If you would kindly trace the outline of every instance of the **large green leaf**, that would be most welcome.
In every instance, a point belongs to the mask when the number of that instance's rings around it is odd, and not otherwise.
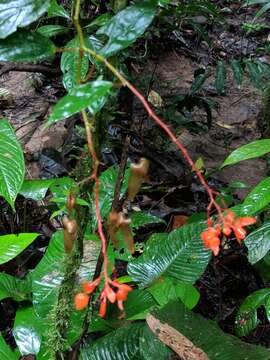
[[[148,290],[153,296],[160,306],[164,306],[170,301],[179,299],[184,303],[187,308],[191,309],[195,307],[199,300],[200,295],[197,289],[191,284],[180,282],[174,279],[166,278],[161,278],[148,289]]]
[[[265,256],[270,249],[270,223],[268,222],[260,226],[261,227],[252,232],[245,238],[244,242],[248,249],[248,258],[250,263],[253,264],[257,263],[260,260]]]
[[[14,258],[19,254],[35,240],[39,235],[40,234],[34,233],[23,233],[19,234],[13,234],[0,236],[0,264],[6,263],[8,261]]]
[[[21,355],[26,355],[31,354],[35,355],[39,353],[41,347],[42,341],[45,337],[45,332],[48,326],[43,320],[39,318],[35,315],[33,307],[28,307],[26,308],[22,308],[17,310],[15,319],[15,323],[13,329],[13,334],[17,345],[20,351]]]
[[[261,139],[263,140],[258,140],[250,143],[239,148],[235,150],[226,158],[221,167],[227,166],[228,165],[232,165],[244,160],[255,158],[264,155],[269,152],[270,152],[270,139]]]
[[[134,42],[139,37],[144,33],[146,29],[151,23],[155,15],[156,9],[157,1],[148,1],[146,2],[139,2],[126,8],[118,13],[102,27],[97,31],[97,34],[103,34],[107,36],[108,40],[105,46],[101,50],[101,54],[107,57],[111,56],[121,50],[126,48]]]
[[[97,340],[93,343],[91,343],[82,348],[80,358],[82,360],[120,360],[166,360],[171,353],[155,336],[144,323],[134,323],[120,328]]]
[[[59,288],[64,276],[64,263],[65,255],[63,239],[63,231],[58,231],[52,236],[47,250],[42,259],[32,273],[33,304],[36,314],[42,318],[46,318],[52,308],[57,301]]]
[[[44,256],[32,273],[33,304],[37,315],[42,318],[46,318],[58,299],[59,288],[62,282],[64,276],[66,255],[64,250],[63,231],[57,231],[53,236],[50,241],[48,248]],[[96,263],[100,249],[100,244],[89,240],[84,243],[84,257],[81,266],[78,271],[78,276],[82,279],[91,279],[94,273]]]
[[[194,345],[202,349],[208,356],[210,360],[268,360],[270,357],[270,351],[265,348],[245,343],[233,336],[225,333],[219,328],[215,322],[204,318],[200,315],[192,312],[179,302],[171,302],[161,309],[153,310],[151,312],[155,318],[169,325],[177,330],[186,337],[191,340]]]
[[[0,61],[21,62],[35,62],[46,59],[51,57],[55,54],[56,48],[52,41],[41,34],[28,31],[22,30],[11,35],[7,38],[3,40],[0,40]]]
[[[266,177],[268,178],[263,179],[247,196],[244,201],[243,204],[240,205],[240,209],[241,215],[252,215],[260,211],[267,206],[270,202],[270,177]]]
[[[61,57],[61,62],[60,66],[63,73],[63,82],[65,89],[69,90],[77,86],[78,82],[77,83],[78,73],[78,66],[80,58],[80,54],[78,50],[77,52],[64,52]],[[82,59],[81,57],[80,78],[82,79],[86,76],[89,66],[89,58],[88,54],[84,53]],[[76,37],[68,42],[66,45],[67,48],[77,48],[81,45],[78,37]]]
[[[3,337],[0,334],[0,356],[1,360],[17,360],[21,357],[18,354],[14,353],[6,343]]]
[[[170,276],[184,282],[193,283],[202,275],[208,263],[211,256],[211,252],[205,248],[201,239],[201,233],[205,228],[205,223],[194,223],[184,226],[173,231],[164,238],[165,235],[159,236],[156,233],[155,240],[148,243],[144,252],[140,257],[129,263],[128,268],[129,275],[142,286],[146,286],[164,275]]]
[[[50,3],[50,0],[0,0],[0,39],[6,38],[9,35],[15,32],[18,27],[23,27],[33,22],[45,13]]]
[[[157,305],[157,303],[152,295],[148,292],[149,291],[136,289],[129,293],[127,300],[124,304],[125,308],[125,313],[126,319],[130,320],[134,320],[145,319],[146,315],[147,315],[152,307]]]
[[[8,274],[2,272],[1,274],[0,272],[0,300],[10,297],[16,301],[21,301],[30,300],[31,298],[31,283],[28,279],[28,278],[22,280]]]
[[[249,334],[253,330],[257,327],[260,322],[257,316],[257,312],[258,308],[262,306],[265,308],[265,312],[269,322],[270,320],[270,288],[267,288],[256,291],[247,297],[241,305],[236,317],[235,325],[236,332],[238,336],[245,336]]]
[[[24,196],[26,198],[32,199],[37,201],[40,200],[44,199],[45,196],[50,186],[54,183],[55,179],[41,179],[37,180],[25,180],[20,190],[20,194]]]
[[[102,108],[106,101],[112,87],[112,83],[107,81],[97,80],[90,83],[86,84],[75,87],[70,90],[69,94],[64,97],[55,105],[48,121],[48,124],[67,118],[87,108],[94,114],[98,112]]]
[[[17,195],[22,185],[24,177],[25,171],[24,158],[22,149],[18,141],[17,141],[15,133],[12,127],[6,119],[0,119],[0,196],[3,196],[5,199],[12,207],[14,210],[14,203]]]

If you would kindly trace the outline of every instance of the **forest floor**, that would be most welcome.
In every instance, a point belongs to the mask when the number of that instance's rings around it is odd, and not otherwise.
[[[241,145],[262,137],[270,137],[265,131],[264,104],[261,92],[254,87],[246,77],[242,88],[237,88],[229,71],[226,93],[219,96],[214,87],[214,66],[218,60],[248,56],[270,62],[270,57],[264,53],[257,54],[256,49],[268,41],[268,31],[264,30],[247,35],[242,25],[253,20],[254,11],[240,6],[239,2],[215,1],[222,11],[224,22],[209,24],[203,16],[197,17],[196,21],[206,27],[210,43],[201,38],[188,26],[169,34],[166,30],[147,45],[143,39],[140,47],[141,55],[132,57],[129,64],[135,84],[140,88],[164,118],[168,118],[178,135],[188,148],[194,160],[202,159],[214,187],[221,188],[234,181],[243,181],[248,187],[236,190],[233,194],[233,201],[241,200],[246,193],[268,173],[268,165],[264,159],[246,161],[232,168],[227,168],[221,171],[219,167],[230,152]],[[11,71],[0,76],[0,88],[6,89],[11,97],[11,101],[0,103],[0,115],[11,120],[25,153],[28,179],[48,178],[70,174],[74,166],[74,148],[84,145],[82,138],[73,128],[81,123],[77,116],[44,129],[44,123],[53,105],[64,93],[60,76],[52,78],[35,73]],[[166,220],[167,226],[157,229],[169,231],[182,224],[186,217],[205,210],[207,203],[206,194],[191,175],[176,150],[165,141],[159,130],[155,128],[136,101],[131,99],[129,113],[132,119],[132,139],[129,156],[132,160],[139,155],[149,156],[151,161],[150,183],[152,187],[151,193],[145,188],[136,205]],[[247,263],[245,248],[235,244],[236,251],[225,251],[211,262],[202,278],[196,284],[201,294],[201,299],[195,310],[208,318],[217,320],[224,331],[232,333],[237,310],[246,296],[258,289],[269,286],[254,268]],[[12,232],[38,232],[43,235],[16,260],[1,266],[1,271],[21,277],[34,268],[42,256],[51,235],[60,224],[56,219],[50,220],[50,207],[47,201],[36,202],[20,197],[17,202],[18,211],[15,217],[4,203],[0,218],[1,234]],[[187,94],[193,80],[194,71],[209,66],[213,73],[198,94],[213,103],[211,128],[207,130],[205,111],[198,108],[193,111],[185,111],[186,122],[181,121],[181,111],[175,111],[174,104],[181,95]],[[118,163],[121,155],[121,143],[131,122],[114,118],[106,129],[108,142],[102,150],[103,161],[106,166]],[[14,319],[16,304],[8,299],[0,302],[0,331],[4,331],[12,344],[11,325]],[[259,314],[261,322],[245,341],[270,347],[270,328],[263,311]],[[151,227],[145,229],[143,237],[155,230]],[[260,22],[267,22],[268,18],[261,18]]]

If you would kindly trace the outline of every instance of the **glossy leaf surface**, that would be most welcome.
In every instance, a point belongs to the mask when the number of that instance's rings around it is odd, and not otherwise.
[[[255,214],[260,211],[267,206],[270,202],[270,177],[266,177],[268,178],[263,179],[259,184],[255,186],[255,188],[248,194],[243,203],[240,207],[241,215],[248,214],[246,215],[251,215]]]
[[[28,279],[24,279],[22,280],[8,274],[2,272],[1,274],[0,272],[0,300],[10,297],[16,301],[21,301],[30,300],[31,296],[30,297],[31,291],[31,283]]]
[[[40,351],[42,339],[43,335],[44,335],[48,325],[40,319],[35,315],[33,307],[24,308],[18,309],[16,313],[15,322],[13,330],[13,334],[17,345],[20,351],[21,355],[26,355],[30,354],[37,355]]]
[[[0,0],[0,39],[5,38],[16,31],[18,27],[23,27],[28,25],[37,20],[40,16],[44,14],[49,6],[50,2],[49,0]]]
[[[268,139],[261,139],[263,140],[258,140],[242,146],[231,153],[222,164],[222,167],[229,165],[232,165],[244,160],[250,159],[262,156],[270,152],[270,140]]]
[[[24,177],[25,171],[24,158],[22,149],[17,139],[14,131],[12,127],[6,119],[0,119],[0,196],[3,196],[5,199],[11,206],[14,210],[14,203],[17,195],[22,185]]]
[[[113,55],[117,53],[117,52],[126,48],[134,42],[136,41],[136,39],[142,35],[151,23],[155,15],[157,2],[155,1],[150,1],[146,2],[139,2],[126,8],[118,13],[102,27],[98,30],[97,34],[103,34],[107,36],[108,40],[105,46],[101,50],[101,55],[108,57]]]
[[[54,107],[51,115],[48,121],[48,124],[67,118],[87,108],[94,114],[102,108],[106,101],[112,87],[112,83],[107,81],[97,80],[92,83],[81,85],[70,90],[69,94],[62,98],[58,102]]]
[[[206,226],[202,223],[193,223],[177,229],[168,234],[160,234],[155,234],[155,239],[148,242],[142,255],[128,264],[128,272],[132,279],[140,284],[140,286],[146,286],[159,278],[166,275],[188,283],[194,283],[203,273],[209,261],[211,254],[208,250],[206,250],[201,239],[201,233]]]
[[[260,322],[257,316],[257,312],[259,307],[263,306],[265,308],[265,312],[269,322],[270,320],[270,288],[267,288],[256,291],[247,297],[241,305],[236,317],[235,325],[237,336],[246,336],[253,330],[257,327]]]
[[[165,224],[165,221],[162,219],[149,213],[145,213],[140,211],[141,212],[134,212],[131,216],[131,225],[133,229],[137,229],[148,224],[152,224],[163,223]]]
[[[41,34],[28,31],[22,30],[11,35],[7,38],[3,40],[0,40],[0,61],[21,62],[33,62],[40,61],[45,59],[50,58],[55,54],[56,48],[52,41]]]
[[[0,264],[6,263],[8,261],[14,258],[30,245],[39,235],[40,234],[34,233],[22,233],[17,235],[13,234],[0,236]]]
[[[252,232],[245,238],[244,242],[248,249],[248,259],[251,264],[254,264],[261,260],[267,253],[270,249],[270,223],[268,222],[263,224],[262,224],[259,228]]]
[[[67,19],[70,20],[70,16],[69,14],[61,4],[60,6],[57,2],[57,0],[51,0],[50,7],[49,5],[48,12],[48,16],[51,17],[62,17]]]
[[[81,360],[126,360],[163,360],[167,359],[171,352],[160,342],[144,323],[134,323],[127,326],[122,327],[95,341],[94,343],[84,347],[81,352]]]
[[[12,351],[10,347],[7,344],[2,336],[0,334],[0,356],[1,360],[19,360],[20,356]]]
[[[163,323],[166,323],[177,330],[182,334],[192,341],[194,345],[202,349],[206,353],[210,360],[268,360],[270,356],[270,352],[268,349],[243,342],[236,337],[225,333],[217,326],[216,322],[204,318],[200,315],[192,312],[179,302],[171,302],[161,309],[153,310],[151,311],[152,315],[158,319]]]

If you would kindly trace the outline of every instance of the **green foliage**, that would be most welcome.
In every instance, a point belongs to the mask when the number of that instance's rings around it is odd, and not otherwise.
[[[24,27],[30,24],[38,19],[42,15],[45,13],[49,6],[50,2],[49,0],[2,0],[0,3],[0,40],[5,38],[16,31],[18,27]]]
[[[257,327],[260,322],[257,316],[258,307],[259,308],[263,306],[265,310],[266,315],[269,321],[270,319],[270,288],[267,288],[256,291],[248,296],[245,300],[241,305],[236,317],[235,325],[237,336],[246,336],[253,330]]]
[[[31,292],[31,280],[28,276],[27,278],[22,280],[15,277],[7,274],[5,273],[0,273],[0,300],[2,300],[6,298],[11,298],[16,301],[21,301],[30,300],[31,298],[30,294]]]
[[[225,160],[222,165],[222,167],[235,164],[245,160],[254,158],[262,156],[270,152],[270,140],[268,139],[261,139],[263,140],[258,140],[242,146],[231,153]]]
[[[36,32],[30,32],[25,30],[21,30],[0,41],[0,61],[21,62],[33,62],[40,61],[45,59],[50,58],[55,54],[56,48],[52,41],[46,37]]]
[[[145,244],[139,239],[135,256],[126,249],[123,234],[119,234],[120,246],[118,250],[108,245],[109,276],[113,274],[117,261],[128,262],[128,277],[124,266],[124,275],[120,280],[130,283],[134,288],[125,302],[125,322],[121,322],[116,304],[109,304],[105,320],[98,317],[97,312],[103,282],[92,296],[89,312],[86,319],[86,310],[79,312],[74,310],[73,297],[75,291],[81,291],[82,280],[91,280],[102,268],[94,200],[93,182],[88,178],[78,184],[70,177],[56,179],[24,180],[25,167],[22,149],[9,122],[4,118],[0,122],[0,195],[13,207],[18,194],[36,201],[44,200],[49,190],[52,196],[48,201],[58,206],[50,217],[56,217],[65,213],[77,220],[79,227],[72,255],[65,254],[63,231],[57,231],[52,237],[42,259],[24,280],[0,272],[0,300],[11,298],[20,304],[16,314],[13,332],[20,355],[36,355],[37,359],[60,358],[79,340],[76,346],[82,345],[81,336],[84,329],[94,334],[90,341],[84,335],[85,342],[79,357],[84,360],[123,359],[167,359],[172,353],[150,330],[145,321],[150,313],[186,336],[205,351],[211,360],[256,359],[261,360],[270,358],[268,350],[243,343],[238,339],[221,331],[215,323],[189,311],[195,307],[201,295],[193,285],[202,275],[210,260],[211,254],[204,246],[200,235],[207,225],[198,214],[191,217],[189,223],[169,233],[153,233]],[[62,52],[60,66],[63,76],[63,84],[68,93],[54,105],[47,126],[85,110],[90,118],[94,144],[98,153],[102,151],[103,142],[98,149],[99,128],[103,126],[102,115],[119,94],[116,71],[109,75],[107,60],[99,61],[104,57],[121,70],[120,74],[127,73],[124,61],[129,55],[129,48],[145,33],[157,15],[171,16],[179,22],[177,26],[184,20],[210,45],[210,38],[205,27],[196,22],[196,15],[203,15],[210,21],[222,18],[219,9],[208,0],[176,2],[151,0],[133,2],[129,7],[125,2],[110,2],[108,8],[114,10],[90,19],[84,18],[83,9],[79,10],[84,33],[73,35],[72,18],[68,10],[76,9],[75,2],[39,1],[27,0],[1,0],[0,5],[0,61],[23,62],[36,62],[53,58],[57,52]],[[228,71],[231,67],[236,86],[241,87],[245,73],[257,89],[263,89],[270,78],[270,68],[268,64],[253,59],[231,60],[228,65],[223,61],[217,61],[215,83],[218,94],[225,94]],[[208,129],[212,124],[211,102],[199,93],[212,72],[209,68],[196,70],[189,92],[175,101],[175,112],[192,111],[196,106],[206,113]],[[269,319],[269,289],[261,289],[248,297],[241,306],[237,316],[236,331],[239,336],[246,335],[258,325],[257,310],[263,305]],[[265,212],[265,222],[255,228],[245,239],[249,262],[254,264],[268,256],[270,248],[270,226]],[[256,186],[236,209],[239,214],[249,216],[262,213],[270,206],[270,178],[266,177]],[[111,210],[119,169],[115,165],[100,173],[99,205],[104,229],[107,236],[107,219]],[[128,168],[124,175],[120,195],[125,205],[126,216],[131,220],[130,229],[138,238],[148,224],[165,224],[164,220],[145,212],[132,212],[132,207],[125,198],[130,172]],[[0,235],[0,264],[5,263],[18,255],[38,237],[36,233]],[[270,140],[264,139],[245,145],[234,151],[223,163],[222,167],[268,154],[270,147]],[[18,359],[19,355],[11,351],[1,336],[0,341],[0,359]],[[76,205],[72,211],[67,207],[67,197],[71,192],[76,196]],[[247,187],[242,182],[227,185],[227,191],[233,202],[232,189]],[[85,46],[102,56],[93,56],[82,51],[80,37],[84,39]],[[258,16],[268,9],[269,1],[249,1],[249,5],[264,4]],[[100,6],[99,1],[93,1],[91,6]],[[87,171],[86,177],[91,176],[91,165]],[[51,41],[50,37],[55,37],[55,42],[59,48]],[[32,24],[29,28],[19,29]],[[47,17],[40,17],[47,12]]]
[[[250,264],[254,264],[261,260],[267,253],[270,249],[270,222],[265,222],[267,223],[262,224],[259,228],[252,232],[245,238],[244,242],[248,249],[248,257]]]
[[[116,15],[97,31],[97,34],[103,34],[107,36],[108,40],[106,44],[100,51],[103,56],[109,57],[126,48],[132,44],[139,37],[144,33],[146,29],[152,22],[156,12],[157,1],[152,0],[143,3],[143,2],[127,7]]]
[[[81,353],[81,360],[100,360],[104,359],[109,360],[117,359],[122,360],[136,359],[147,360],[158,359],[162,360],[167,358],[170,352],[154,335],[144,323],[136,323],[120,328],[113,332],[98,340],[93,344],[83,347]]]
[[[23,233],[19,234],[14,234],[4,235],[0,236],[0,241],[1,245],[0,250],[0,264],[1,264],[5,263],[14,258],[18,255],[32,243],[39,235],[40,234],[34,233]]]
[[[24,158],[22,149],[19,143],[16,138],[16,136],[12,127],[9,123],[7,119],[0,119],[0,196],[3,196],[5,199],[11,206],[14,210],[14,203],[18,193],[22,185],[24,177],[25,169]]]
[[[155,234],[147,244],[144,253],[138,258],[130,262],[128,266],[128,272],[134,281],[138,282],[140,286],[145,286],[150,284],[164,275],[170,276],[184,282],[193,283],[201,276],[209,261],[210,257],[210,252],[203,246],[200,235],[206,226],[202,223],[196,223],[183,226],[175,230],[168,234]]]
[[[265,360],[269,359],[269,350],[259,346],[252,345],[242,342],[234,336],[223,333],[214,321],[204,319],[201,315],[191,312],[182,304],[178,302],[171,302],[160,310],[152,310],[150,313],[163,323],[167,323],[189,339],[192,339],[193,344],[201,349],[206,353],[210,360],[237,360],[241,359],[250,360]]]
[[[48,124],[51,124],[55,122],[69,117],[87,108],[93,114],[97,113],[102,108],[106,101],[112,86],[112,82],[97,80],[93,82],[88,84],[80,85],[71,89],[68,95],[59,100],[57,104],[54,107],[52,113],[49,118]]]
[[[6,343],[3,337],[0,334],[0,355],[2,360],[19,360],[20,357],[19,354],[16,353],[12,351]]]

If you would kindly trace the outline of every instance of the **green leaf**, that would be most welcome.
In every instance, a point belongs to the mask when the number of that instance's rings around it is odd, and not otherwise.
[[[246,336],[253,330],[257,327],[260,322],[257,317],[257,312],[259,307],[264,306],[268,321],[270,320],[270,288],[267,288],[256,291],[247,297],[241,305],[236,317],[235,324],[236,334],[239,336]]]
[[[47,12],[49,17],[61,17],[65,18],[69,20],[71,19],[69,13],[65,10],[63,6],[58,4],[56,0],[51,0],[51,3],[49,8]]]
[[[0,39],[5,38],[16,31],[18,27],[24,27],[30,24],[35,21],[41,16],[45,13],[50,3],[50,0],[1,0],[0,5]]]
[[[244,201],[242,205],[240,205],[240,209],[241,215],[251,215],[255,214],[260,211],[267,206],[270,202],[270,177],[267,177],[260,182],[247,196]]]
[[[64,263],[65,255],[63,239],[63,231],[59,231],[54,233],[51,239],[45,254],[32,273],[33,306],[37,315],[42,318],[46,318],[55,303],[57,302],[59,287],[63,279],[64,273]]]
[[[15,133],[12,127],[9,123],[7,119],[0,119],[0,196],[3,196],[5,199],[11,206],[14,210],[14,203],[18,193],[22,185],[24,177],[25,171],[24,158],[22,149],[18,141],[17,141]]]
[[[203,273],[209,261],[211,254],[209,250],[206,250],[201,239],[201,233],[205,228],[205,223],[193,223],[184,226],[173,231],[165,237],[165,234],[156,234],[154,241],[150,239],[143,254],[138,258],[129,263],[128,268],[128,272],[131,277],[142,286],[148,285],[162,276],[169,276],[188,283],[194,283]]]
[[[21,301],[30,300],[31,296],[30,297],[31,291],[31,282],[27,280],[29,279],[24,279],[22,280],[15,277],[2,272],[1,274],[0,272],[0,300],[10,297],[16,301]]]
[[[64,52],[61,57],[61,62],[60,66],[63,73],[63,85],[68,91],[73,88],[77,86],[78,70],[78,66],[80,58],[80,54],[79,51],[73,52]],[[81,60],[81,66],[80,70],[81,74],[80,79],[84,79],[87,74],[89,67],[89,56],[85,52]],[[80,46],[80,42],[78,36],[67,43],[66,48],[77,48]]]
[[[70,30],[66,27],[61,25],[56,25],[56,24],[54,25],[46,25],[42,26],[37,29],[37,32],[45,37],[49,38],[61,34],[67,33]]]
[[[108,40],[105,46],[101,50],[101,54],[104,56],[109,57],[126,48],[134,42],[136,41],[136,39],[142,35],[151,23],[155,15],[157,2],[155,1],[149,1],[144,3],[142,2],[132,5],[126,8],[118,13],[102,27],[97,31],[97,34],[103,34],[107,36]]]
[[[179,302],[171,302],[160,310],[151,310],[152,315],[163,323],[169,325],[174,328],[186,337],[191,340],[194,345],[202,349],[208,356],[210,360],[268,360],[270,357],[270,352],[268,349],[243,342],[234,336],[225,333],[219,328],[215,322],[204,318],[200,315],[192,312]]]
[[[247,60],[245,59],[244,61],[247,68],[248,74],[250,78],[251,82],[255,87],[260,88],[261,88],[261,74],[256,63],[255,63],[251,60]]]
[[[137,229],[148,224],[166,223],[163,219],[159,218],[156,216],[149,214],[151,213],[146,213],[139,211],[141,212],[134,212],[131,216],[131,225],[133,229]]]
[[[133,291],[129,293],[127,300],[124,304],[125,310],[126,319],[131,320],[136,320],[145,319],[145,318],[149,312],[152,307],[157,305],[157,303],[152,295],[148,291],[144,290],[133,290]]]
[[[103,14],[102,14],[97,17],[87,25],[83,28],[85,29],[89,29],[91,28],[104,26],[112,17],[113,15],[111,13],[107,12]]]
[[[0,334],[0,356],[1,360],[17,360],[21,357],[18,354],[14,353],[6,343],[3,337]]]
[[[21,30],[11,35],[7,38],[3,40],[0,40],[0,61],[19,62],[35,62],[43,60],[51,57],[55,54],[56,48],[52,41],[38,33],[36,33],[24,30]]]
[[[54,179],[42,179],[38,180],[25,180],[20,190],[20,194],[26,198],[31,199],[38,201],[44,199],[47,192],[49,188],[55,181]]]
[[[231,66],[233,73],[234,79],[238,87],[239,89],[241,85],[243,80],[243,76],[244,72],[243,73],[242,63],[239,61],[234,59],[234,60],[231,61]]]
[[[20,351],[21,355],[29,355],[27,354],[37,355],[40,351],[42,340],[45,336],[44,336],[48,326],[46,323],[35,315],[33,307],[29,307],[18,309],[16,313],[15,322],[13,330],[13,334],[17,345]]]
[[[19,254],[33,242],[39,235],[40,234],[34,233],[22,233],[17,235],[13,234],[0,236],[0,264],[6,263],[8,261],[14,258]]]
[[[134,323],[127,326],[122,327],[97,340],[93,343],[87,345],[81,349],[81,354],[80,359],[83,360],[138,360],[163,360],[167,359],[171,352],[160,342],[144,323]]]
[[[62,98],[54,107],[51,115],[47,123],[47,124],[51,124],[55,122],[69,117],[87,108],[94,114],[98,112],[102,108],[106,101],[112,87],[112,83],[107,81],[97,80],[90,83],[86,84],[75,87],[70,90],[69,94]]]
[[[170,301],[179,299],[184,303],[187,308],[191,309],[196,306],[199,300],[200,296],[199,291],[190,284],[179,282],[174,279],[166,278],[160,278],[156,283],[151,286],[148,290],[153,296],[160,306],[164,306]]]
[[[62,202],[66,202],[68,193],[75,188],[76,184],[74,180],[68,177],[61,177],[63,178],[50,179],[28,180],[24,181],[19,193],[26,198],[32,199],[38,201],[44,199],[48,190],[50,189],[54,196],[54,197],[61,198]]]
[[[235,164],[241,161],[258,157],[262,156],[270,152],[270,139],[261,139],[263,140],[258,140],[242,146],[233,151],[230,155],[226,158],[221,167],[222,167]]]
[[[260,226],[260,228],[252,232],[245,238],[244,242],[248,249],[248,259],[251,264],[255,264],[256,263],[264,257],[270,249],[270,223],[268,222]]]
[[[218,61],[218,63],[216,69],[216,77],[215,84],[217,91],[219,94],[223,94],[225,92],[227,75],[226,69],[224,61]]]
[[[46,318],[56,302],[58,298],[59,287],[64,277],[66,255],[64,250],[63,231],[58,231],[52,236],[47,250],[44,256],[32,273],[33,306],[37,315],[42,318]],[[84,245],[84,257],[81,266],[78,271],[78,276],[83,279],[91,279],[94,274],[96,264],[100,248],[100,244],[92,241],[86,241]]]

